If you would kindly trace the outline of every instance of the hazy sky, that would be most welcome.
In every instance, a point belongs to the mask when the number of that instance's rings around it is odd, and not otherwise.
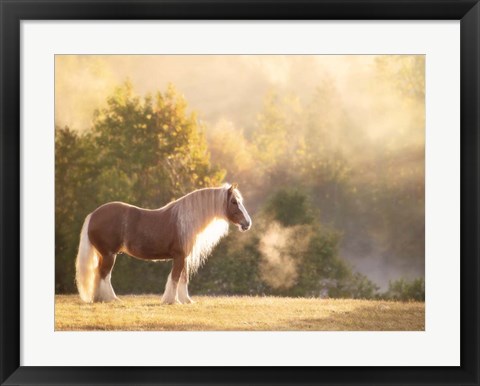
[[[251,125],[261,108],[264,96],[270,89],[274,88],[308,98],[316,87],[326,78],[334,81],[340,92],[348,93],[350,97],[355,96],[361,97],[362,85],[369,82],[375,74],[374,56],[229,56],[210,55],[206,56],[152,56],[148,55],[132,56],[62,56],[57,55],[55,63],[55,97],[56,107],[55,114],[56,124],[62,126],[67,125],[74,129],[82,130],[90,126],[94,109],[102,106],[115,87],[128,79],[132,82],[135,90],[140,96],[150,92],[163,91],[169,82],[173,83],[180,92],[184,94],[191,109],[199,111],[200,117],[212,125],[223,119],[231,121],[238,127]]]

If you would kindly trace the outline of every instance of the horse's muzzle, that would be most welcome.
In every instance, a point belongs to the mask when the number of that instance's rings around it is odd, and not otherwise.
[[[246,231],[250,229],[251,227],[251,222],[248,222],[250,223],[244,224],[241,225],[241,229],[242,231]]]

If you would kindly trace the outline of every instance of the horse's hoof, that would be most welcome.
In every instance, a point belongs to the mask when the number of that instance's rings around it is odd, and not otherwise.
[[[189,297],[185,298],[179,298],[179,303],[184,304],[190,304],[195,302]]]
[[[170,300],[166,300],[162,299],[161,303],[165,305],[171,305],[178,304],[182,304],[178,299]]]
[[[92,303],[110,303],[119,300],[121,300],[116,297],[111,297],[113,298],[95,298]]]

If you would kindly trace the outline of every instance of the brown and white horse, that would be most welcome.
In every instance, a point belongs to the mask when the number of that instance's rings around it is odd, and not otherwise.
[[[243,204],[243,199],[235,184],[216,188],[207,188],[194,191],[156,210],[145,209],[119,202],[113,202],[102,205],[86,217],[81,231],[79,249],[76,261],[76,282],[81,299],[86,302],[109,301],[117,299],[111,284],[111,273],[118,253],[123,252],[140,259],[151,260],[173,259],[173,266],[168,278],[162,302],[167,304],[192,302],[188,293],[188,279],[204,262],[211,250],[228,231],[228,220],[238,226],[240,230],[245,231],[251,227],[252,222]]]

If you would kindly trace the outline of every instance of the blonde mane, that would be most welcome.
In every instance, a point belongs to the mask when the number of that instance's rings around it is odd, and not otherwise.
[[[172,204],[177,221],[179,239],[186,255],[187,270],[190,276],[195,273],[203,265],[211,251],[228,232],[228,222],[226,218],[226,207],[229,184],[219,188],[208,188],[197,190],[179,199]]]

